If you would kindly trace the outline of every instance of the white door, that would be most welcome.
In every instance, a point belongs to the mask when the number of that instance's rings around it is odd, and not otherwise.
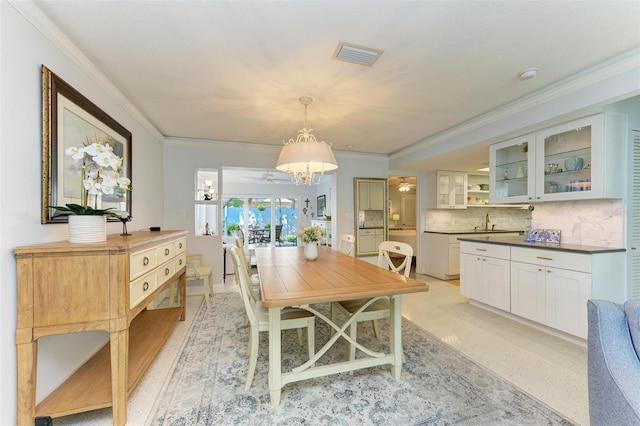
[[[491,258],[482,258],[482,275],[485,298],[484,302],[490,305],[508,312],[510,311],[510,260]]]
[[[587,273],[551,268],[546,268],[546,322],[549,326],[586,339],[587,335],[587,301],[590,296],[590,289],[591,275]]]
[[[460,294],[473,300],[483,301],[482,274],[482,263],[479,256],[463,253],[460,256]]]
[[[541,323],[545,323],[545,272],[542,266],[518,262],[511,262],[511,312],[516,315]]]
[[[408,227],[416,227],[416,195],[401,195],[401,211],[402,225]]]

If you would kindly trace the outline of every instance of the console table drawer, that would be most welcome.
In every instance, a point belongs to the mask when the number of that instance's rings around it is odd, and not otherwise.
[[[158,248],[154,247],[152,248],[133,253],[130,256],[130,280],[133,280],[150,271],[158,265],[156,250]]]
[[[175,242],[176,250],[176,254],[185,253],[186,253],[186,238],[181,238]]]
[[[130,286],[130,309],[134,308],[137,305],[141,302],[150,294],[157,288],[157,271],[153,271],[132,282]]]
[[[174,261],[175,263],[175,271],[179,271],[182,267],[186,266],[186,251],[184,251],[177,256]]]
[[[169,242],[171,243],[164,244],[157,247],[157,254],[158,264],[161,264],[168,260],[173,258],[177,254],[176,247],[176,242]]]
[[[175,265],[176,267],[176,262],[172,259],[159,267],[156,272],[157,274],[157,282],[158,286],[163,284],[169,278],[175,274],[176,270]]]

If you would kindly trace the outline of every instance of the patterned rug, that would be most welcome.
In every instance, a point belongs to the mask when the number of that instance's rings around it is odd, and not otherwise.
[[[258,362],[252,388],[247,392],[243,391],[249,359],[246,354],[249,331],[243,324],[244,314],[239,294],[233,293],[216,294],[211,310],[202,307],[166,388],[156,403],[151,425],[452,425],[567,425],[571,423],[543,404],[474,362],[403,317],[403,345],[406,359],[400,382],[391,377],[389,365],[288,384],[283,388],[280,406],[270,406],[267,380],[268,372],[268,333],[261,333]],[[283,331],[283,371],[288,371],[305,361],[306,347],[298,345],[296,330]],[[370,322],[359,323],[358,340],[374,350],[388,350],[388,320],[379,320],[380,337],[375,339]],[[348,345],[344,339],[340,339],[317,364],[344,361],[348,355]],[[328,339],[329,327],[318,319],[316,325],[317,351]],[[329,305],[320,305],[320,310],[328,311]]]

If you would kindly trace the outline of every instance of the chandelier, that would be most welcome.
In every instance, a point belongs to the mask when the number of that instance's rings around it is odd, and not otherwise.
[[[323,141],[317,141],[316,137],[311,133],[314,129],[307,128],[307,106],[312,103],[313,99],[305,96],[299,98],[299,102],[305,107],[305,114],[304,127],[299,131],[296,139],[283,140],[283,146],[276,165],[277,170],[284,171],[288,173],[292,181],[297,185],[303,184],[308,186],[319,183],[322,176],[326,172],[334,170],[338,168],[337,162],[331,149],[331,144]]]

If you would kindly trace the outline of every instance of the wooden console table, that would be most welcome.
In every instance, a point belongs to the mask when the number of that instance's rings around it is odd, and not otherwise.
[[[35,416],[57,417],[111,406],[113,410],[113,425],[125,425],[127,398],[162,346],[178,320],[185,320],[186,248],[186,231],[161,231],[157,232],[138,232],[128,236],[109,235],[105,243],[81,244],[59,242],[15,248],[18,293],[16,342],[17,346],[17,413],[19,425],[33,425]],[[102,329],[110,334],[110,341],[59,387],[36,406],[37,340],[44,336]],[[180,288],[180,307],[146,310],[147,306],[164,290],[178,279]]]

